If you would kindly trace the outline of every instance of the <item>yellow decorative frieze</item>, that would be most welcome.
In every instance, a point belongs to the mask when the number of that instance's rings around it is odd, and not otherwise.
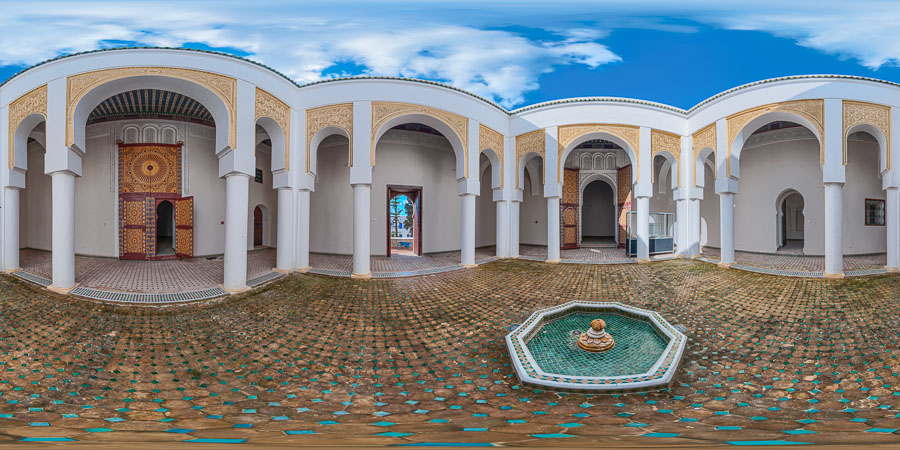
[[[9,108],[9,136],[8,159],[9,168],[12,169],[15,164],[15,153],[14,140],[16,128],[27,117],[33,114],[41,114],[46,120],[47,114],[47,85],[43,85],[27,93],[10,103]]]
[[[321,130],[328,127],[334,127],[342,129],[348,134],[349,144],[349,164],[352,168],[353,162],[353,103],[344,103],[318,107],[306,110],[306,128],[307,132],[306,145],[306,171],[310,172],[311,156],[311,140]]]
[[[857,125],[866,124],[870,125],[880,130],[884,136],[886,141],[886,165],[887,170],[891,170],[892,166],[891,157],[891,112],[890,107],[866,102],[845,100],[842,102],[843,120],[843,152],[842,161],[845,166],[848,162],[847,149],[847,140],[850,130]]]
[[[75,108],[85,95],[95,88],[111,81],[126,78],[140,76],[153,76],[174,78],[192,82],[208,89],[221,99],[225,105],[229,115],[228,146],[232,149],[236,148],[236,79],[209,72],[190,69],[162,67],[127,67],[101,70],[70,76],[67,80],[67,108],[66,131],[66,146],[74,145],[74,120]]]
[[[740,112],[727,117],[727,139],[728,147],[726,151],[726,174],[731,177],[731,152],[738,133],[751,121],[769,112],[783,112],[795,114],[806,119],[814,125],[818,133],[820,144],[820,163],[824,164],[824,100],[815,99],[813,100],[798,100],[764,105]]]
[[[677,186],[681,187],[681,179],[680,175],[681,169],[681,163],[680,159],[681,151],[681,137],[676,134],[653,129],[651,132],[651,161],[655,158],[657,154],[663,151],[667,152],[672,155],[676,162],[677,172],[675,175],[677,178]],[[651,182],[655,182],[654,177],[653,170],[651,170]]]
[[[503,135],[496,131],[480,123],[479,130],[479,152],[482,152],[486,149],[490,149],[498,156],[500,173],[500,186],[503,187],[503,182],[504,142]]]
[[[692,164],[697,162],[702,151],[706,148],[711,148],[714,156],[714,161],[717,148],[717,138],[716,123],[714,122],[693,134],[692,145]],[[694,172],[694,182],[696,187],[697,178],[697,174]]]
[[[624,141],[631,150],[635,158],[635,165],[634,169],[637,176],[636,180],[639,180],[640,128],[636,126],[609,124],[598,124],[580,124],[559,126],[557,134],[558,150],[558,157],[557,161],[559,178],[561,179],[565,162],[562,157],[565,150],[569,145],[579,138],[588,134],[595,133],[606,133],[616,137]]]
[[[262,117],[268,117],[275,121],[281,129],[284,135],[284,158],[285,170],[289,170],[290,166],[289,162],[290,148],[290,128],[291,108],[285,103],[273,95],[263,89],[257,88],[255,102],[255,121]]]
[[[516,188],[520,183],[518,166],[525,155],[529,153],[536,153],[540,155],[545,165],[546,163],[545,151],[546,141],[546,133],[544,129],[541,129],[526,133],[516,136],[515,140],[516,152]]]
[[[436,119],[448,125],[454,132],[462,144],[464,160],[464,177],[468,179],[468,118],[439,109],[421,105],[396,102],[372,102],[372,140],[371,165],[375,166],[375,154],[374,149],[377,142],[375,141],[376,133],[389,121],[394,118],[410,114],[422,114]]]

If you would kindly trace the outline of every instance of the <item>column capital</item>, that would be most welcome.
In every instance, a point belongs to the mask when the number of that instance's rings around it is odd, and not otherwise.
[[[74,177],[81,176],[76,173],[72,171],[67,169],[62,169],[64,170],[58,170],[51,172],[45,174],[51,176],[58,175],[62,174],[69,175]]]
[[[243,172],[235,171],[234,171],[224,174],[224,177],[227,178],[234,176],[243,176],[247,178],[251,178],[251,175],[247,174]]]

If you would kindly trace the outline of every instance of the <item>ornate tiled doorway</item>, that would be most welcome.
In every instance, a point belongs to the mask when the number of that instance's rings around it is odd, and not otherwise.
[[[125,144],[120,142],[118,146],[119,162],[119,253],[120,259],[161,259],[188,258],[193,256],[193,197],[182,197],[182,177],[181,144]]]

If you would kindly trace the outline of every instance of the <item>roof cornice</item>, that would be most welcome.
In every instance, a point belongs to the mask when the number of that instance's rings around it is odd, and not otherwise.
[[[304,88],[323,84],[367,80],[382,80],[418,83],[440,87],[472,97],[510,116],[525,112],[561,105],[580,103],[614,103],[638,105],[688,117],[694,112],[718,99],[743,90],[768,84],[786,81],[818,80],[851,80],[883,84],[893,87],[900,87],[899,83],[868,77],[849,75],[827,74],[785,76],[757,81],[741,85],[716,94],[704,100],[687,110],[661,103],[638,99],[614,97],[588,97],[561,99],[544,102],[509,110],[486,98],[465,90],[439,82],[412,78],[379,76],[358,76],[327,79],[304,84],[297,83],[286,75],[269,66],[250,59],[218,51],[165,47],[121,47],[88,51],[64,55],[41,62],[20,71],[0,83],[0,87],[34,69],[50,63],[74,57],[109,52],[141,50],[159,50],[185,52],[192,52],[230,58],[258,66],[280,77],[298,88]]]

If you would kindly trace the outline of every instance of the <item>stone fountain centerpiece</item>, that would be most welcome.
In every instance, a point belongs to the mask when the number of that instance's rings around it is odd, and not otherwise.
[[[594,319],[590,324],[591,328],[580,335],[577,341],[578,347],[585,351],[594,352],[605,352],[610,350],[614,347],[615,343],[614,339],[605,331],[606,324],[603,319]]]
[[[558,391],[622,392],[667,389],[673,381],[687,343],[687,337],[656,312],[612,302],[571,301],[554,307],[536,311],[523,323],[506,336],[507,346],[518,377],[522,383]]]

